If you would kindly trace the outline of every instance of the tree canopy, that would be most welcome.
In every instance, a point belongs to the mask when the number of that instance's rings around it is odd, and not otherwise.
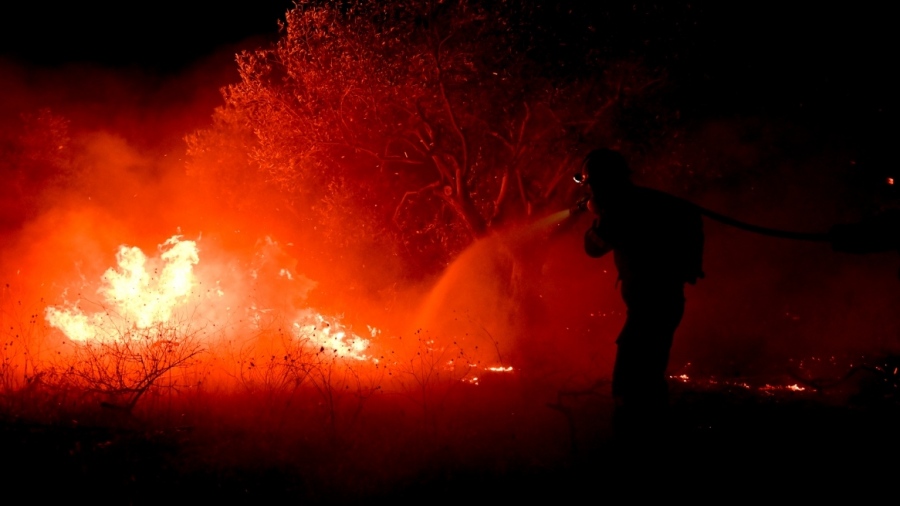
[[[572,192],[568,178],[589,148],[614,144],[619,110],[651,91],[660,78],[637,62],[614,59],[580,42],[564,23],[546,21],[549,7],[529,6],[527,2],[435,2],[424,0],[382,2],[360,0],[344,2],[299,2],[286,15],[277,44],[237,55],[240,81],[224,89],[225,105],[215,112],[212,126],[189,136],[189,172],[221,185],[236,199],[248,186],[230,184],[237,180],[276,185],[295,210],[295,217],[319,224],[335,242],[349,241],[342,230],[351,225],[355,235],[387,240],[409,256],[444,261],[472,241],[504,225],[568,203]]]

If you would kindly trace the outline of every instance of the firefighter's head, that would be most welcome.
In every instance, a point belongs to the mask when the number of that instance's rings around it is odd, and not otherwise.
[[[592,150],[583,160],[580,182],[589,186],[593,195],[602,198],[609,195],[613,195],[624,187],[631,184],[631,171],[623,156],[617,151],[605,148]]]

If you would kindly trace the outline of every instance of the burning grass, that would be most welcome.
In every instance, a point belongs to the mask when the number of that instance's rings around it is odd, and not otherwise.
[[[394,306],[391,311],[331,314],[314,306],[317,282],[304,274],[304,265],[269,237],[236,254],[209,237],[179,235],[160,242],[156,250],[125,245],[115,248],[115,265],[86,269],[69,284],[54,284],[58,299],[29,299],[8,285],[3,292],[2,410],[4,437],[13,451],[35,469],[43,461],[54,461],[71,486],[88,494],[101,485],[123,497],[155,497],[167,493],[215,489],[224,497],[239,494],[253,500],[288,496],[308,500],[352,500],[384,496],[409,499],[427,491],[453,489],[447,496],[461,498],[483,486],[514,487],[521,498],[536,490],[551,496],[559,487],[580,491],[590,473],[622,473],[615,464],[632,452],[614,435],[612,402],[602,355],[576,338],[578,319],[566,320],[564,310],[543,322],[538,312],[517,319],[506,316],[531,306],[515,297],[525,289],[508,279],[510,247],[487,241],[478,244],[439,280],[427,296],[415,295],[416,304]],[[746,453],[800,451],[815,455],[816,434],[847,424],[858,428],[873,420],[899,420],[895,360],[889,353],[859,361],[845,357],[797,361],[748,374],[727,374],[686,366],[673,374],[672,410],[660,434],[639,445],[650,450],[691,454],[692,465],[709,467],[700,457],[723,458],[723,447]],[[593,325],[618,329],[612,309]],[[810,424],[811,433],[787,437],[780,430],[799,431],[798,419]],[[852,446],[850,433],[840,432],[838,446]],[[346,299],[347,310],[367,305]],[[554,340],[536,338],[555,329]],[[73,472],[66,458],[81,466]],[[532,345],[546,351],[536,357]],[[863,415],[847,415],[851,406]],[[517,343],[517,332],[530,338]],[[499,292],[510,300],[491,299]]]
[[[23,302],[8,285],[4,292],[2,378],[10,416],[20,416],[12,405],[39,391],[63,410],[79,411],[93,406],[125,413],[129,418],[169,418],[185,408],[185,400],[250,397],[274,402],[265,411],[284,409],[289,405],[302,406],[301,411],[321,417],[329,439],[335,439],[345,423],[352,423],[376,394],[404,398],[423,419],[434,417],[442,398],[464,385],[476,385],[487,377],[514,373],[514,368],[489,356],[502,353],[496,342],[484,352],[464,346],[466,336],[450,337],[419,329],[406,336],[390,334],[373,325],[361,325],[365,330],[357,334],[353,325],[342,323],[342,316],[327,316],[308,305],[304,294],[315,284],[285,262],[279,245],[268,238],[260,242],[247,264],[202,249],[196,241],[174,236],[160,244],[156,255],[147,255],[138,247],[121,245],[116,256],[117,265],[106,270],[97,280],[84,279],[77,285],[62,289],[59,303],[40,301],[23,320]]]

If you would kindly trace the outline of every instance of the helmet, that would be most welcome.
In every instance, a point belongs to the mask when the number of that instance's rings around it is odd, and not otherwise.
[[[602,185],[628,182],[630,180],[631,170],[628,166],[623,156],[617,151],[606,148],[592,150],[584,159],[582,163],[582,173],[576,176],[576,182],[582,183],[586,183],[592,186],[603,184]]]

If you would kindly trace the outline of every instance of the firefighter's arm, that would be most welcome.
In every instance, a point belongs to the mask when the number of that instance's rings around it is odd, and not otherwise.
[[[585,232],[584,243],[585,252],[590,256],[595,258],[600,257],[611,251],[612,247],[607,242],[603,240],[599,232],[599,220],[594,220],[593,225]]]

